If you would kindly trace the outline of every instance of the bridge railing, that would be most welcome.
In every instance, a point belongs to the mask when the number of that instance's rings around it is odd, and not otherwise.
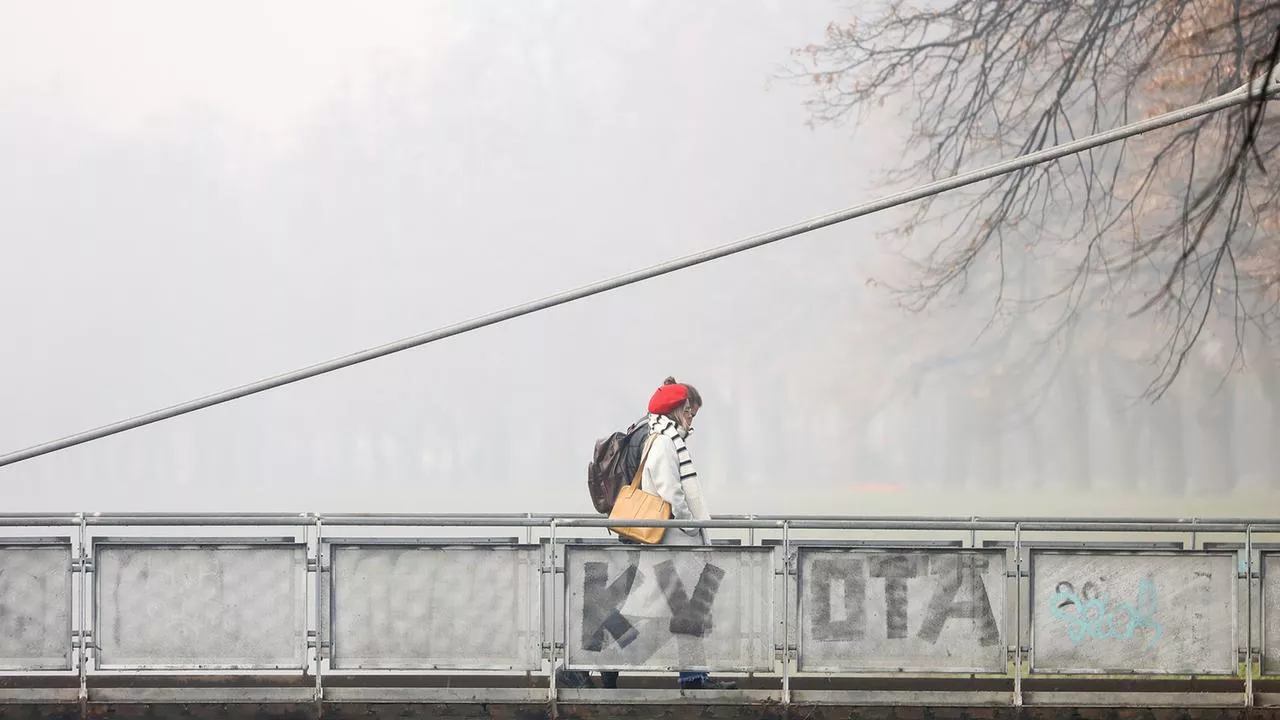
[[[923,689],[881,701],[1014,705],[1071,701],[1042,680],[1072,678],[1090,683],[1084,695],[1112,702],[1095,690],[1115,680],[1215,680],[1216,694],[1198,694],[1199,701],[1244,706],[1255,702],[1254,683],[1280,671],[1280,526],[1276,520],[976,518],[730,517],[699,523],[634,523],[706,529],[713,545],[644,547],[617,542],[597,515],[97,515],[0,515],[0,673],[10,677],[0,694],[42,692],[62,700],[129,696],[122,687],[144,687],[158,676],[188,675],[234,681],[252,675],[257,692],[211,693],[210,698],[381,699],[431,696],[408,679],[444,675],[493,675],[496,686],[471,693],[477,701],[592,699],[590,691],[558,687],[556,671],[618,670],[632,678],[692,669],[742,677],[744,701],[819,702],[835,697],[813,680],[912,679]],[[972,678],[974,691],[929,690],[931,680]],[[636,693],[598,690],[597,702],[625,701]],[[524,679],[500,690],[496,677]]]

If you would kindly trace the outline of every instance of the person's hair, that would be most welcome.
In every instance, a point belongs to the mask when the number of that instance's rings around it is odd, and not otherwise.
[[[678,383],[673,376],[669,376],[664,380],[663,385],[679,384],[686,388],[687,392],[687,402],[697,407],[701,407],[703,403],[700,393],[691,385],[687,383]]]

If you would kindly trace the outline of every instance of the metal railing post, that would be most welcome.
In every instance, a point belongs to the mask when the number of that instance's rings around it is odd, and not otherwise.
[[[1015,593],[1014,672],[1014,706],[1019,707],[1023,706],[1022,685],[1022,655],[1023,651],[1022,634],[1022,564],[1021,523],[1016,523],[1014,529],[1015,579]]]
[[[1252,525],[1248,525],[1245,530],[1246,578],[1246,649],[1245,707],[1252,707],[1254,703],[1253,680],[1253,654],[1254,650],[1253,635],[1253,609],[1253,595],[1252,591],[1254,574],[1252,542]]]
[[[783,606],[783,647],[782,660],[783,666],[782,689],[782,702],[784,707],[789,707],[791,698],[790,683],[791,644],[790,623],[790,590],[791,574],[789,521],[782,521],[782,572]],[[797,585],[797,600],[799,589]]]
[[[323,709],[323,631],[323,563],[324,559],[323,548],[323,521],[321,516],[318,512],[315,516],[314,536],[316,562],[315,567],[314,589],[315,595],[314,617],[315,631],[315,682],[314,699],[317,711],[317,717],[321,716]]]
[[[557,715],[557,707],[558,691],[556,679],[557,673],[557,643],[559,636],[556,627],[558,612],[556,574],[557,561],[556,557],[557,519],[552,518],[549,523],[549,565],[546,569],[550,576],[551,641],[549,645],[549,662],[550,670],[548,700],[551,706],[551,715],[554,719]]]
[[[87,579],[89,558],[87,550],[87,523],[84,513],[78,513],[76,517],[78,524],[78,558],[77,569],[80,575],[77,579],[79,590],[79,609],[78,626],[76,634],[78,674],[78,701],[81,717],[88,718],[88,708],[87,671],[89,634],[88,633],[88,608],[90,601],[89,585]]]

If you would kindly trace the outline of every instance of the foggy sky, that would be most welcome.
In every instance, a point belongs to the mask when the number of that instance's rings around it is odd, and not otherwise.
[[[0,299],[6,331],[0,391],[2,453],[419,332],[871,199],[892,190],[877,179],[901,154],[905,121],[886,109],[864,126],[807,128],[803,85],[777,79],[791,49],[816,40],[843,6],[813,1],[717,2],[218,3],[12,3],[0,6]],[[1213,381],[1187,381],[1154,409],[1132,400],[1152,370],[1099,350],[1079,353],[1031,415],[1024,385],[985,362],[947,361],[972,349],[990,300],[976,290],[954,307],[907,315],[869,279],[896,270],[897,249],[878,235],[903,217],[885,213],[1,470],[6,511],[589,511],[584,469],[595,439],[634,420],[666,374],[695,384],[707,400],[691,443],[714,513],[1256,514],[1278,469],[1270,409],[1250,375],[1215,396]],[[920,362],[939,369],[917,384],[903,379]]]

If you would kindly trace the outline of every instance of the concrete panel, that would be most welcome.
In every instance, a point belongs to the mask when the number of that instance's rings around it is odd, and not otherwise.
[[[305,547],[293,544],[233,545],[203,542],[198,544],[120,542],[95,545],[96,638],[99,645],[98,666],[104,669],[141,668],[270,669],[303,668],[305,660]]]
[[[1236,672],[1237,571],[1235,553],[1109,553],[1032,551],[1031,558],[1032,666],[1034,672],[1111,673],[1136,672],[1176,674],[1232,674]]]
[[[331,544],[332,667],[344,669],[496,669],[537,670],[541,664],[540,596],[538,588],[541,549],[536,547],[383,545],[365,546]]]
[[[1004,629],[1005,551],[891,551],[800,548],[799,553],[799,670],[807,672],[845,672],[893,670],[955,672],[1006,672]]]
[[[69,543],[53,545],[17,545],[0,547],[0,670],[68,670],[72,668],[71,647],[71,548]]]
[[[569,666],[578,669],[768,671],[774,668],[774,556],[771,548],[699,548],[570,546],[566,548],[567,620],[566,648]]]
[[[1280,675],[1280,554],[1264,553],[1261,556],[1261,587],[1260,591],[1262,641],[1262,670],[1265,675]]]

